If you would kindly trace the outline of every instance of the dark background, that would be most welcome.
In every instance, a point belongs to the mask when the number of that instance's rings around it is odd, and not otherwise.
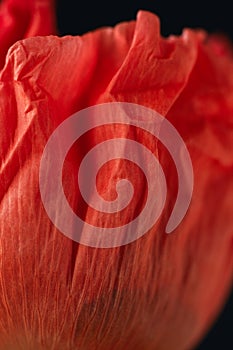
[[[233,16],[230,0],[222,0],[217,2],[206,0],[191,2],[182,2],[178,0],[143,0],[139,1],[135,0],[129,0],[112,2],[109,0],[106,4],[102,1],[82,1],[76,0],[71,1],[67,0],[57,0],[57,7],[58,29],[61,35],[71,34],[74,35],[80,35],[88,31],[104,26],[112,26],[122,21],[135,19],[138,9],[144,9],[156,13],[161,18],[161,31],[164,36],[171,34],[180,34],[184,27],[203,28],[210,32],[219,32],[227,34],[229,38],[233,41]],[[233,292],[224,309],[210,331],[202,342],[195,350],[211,350],[215,349],[224,350],[233,350]]]
[[[166,36],[170,34],[179,34],[184,27],[201,27],[211,32],[216,31],[227,32],[233,41],[233,21],[232,2],[229,0],[222,0],[218,2],[207,0],[197,0],[192,2],[188,1],[156,0],[122,0],[113,2],[109,0],[108,2],[98,1],[92,2],[88,1],[70,0],[57,0],[57,9],[59,29],[61,34],[81,34],[99,27],[109,25],[111,26],[123,21],[135,19],[138,9],[144,9],[158,14],[161,19],[162,28],[162,34]]]

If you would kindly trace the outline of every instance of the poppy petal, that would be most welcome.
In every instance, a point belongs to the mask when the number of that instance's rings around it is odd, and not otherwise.
[[[232,60],[228,50],[224,50],[223,60],[212,56],[217,44],[203,41],[203,33],[186,30],[181,37],[160,38],[158,18],[147,12],[140,12],[136,22],[124,23],[113,29],[104,28],[80,37],[33,37],[15,43],[8,52],[0,83],[0,129],[6,131],[0,133],[1,166],[0,199],[0,234],[1,240],[0,271],[0,348],[47,349],[116,349],[139,350],[143,349],[178,350],[193,347],[210,325],[224,301],[232,282],[233,253],[232,208],[232,141],[228,127],[231,123],[232,101],[225,93],[229,89],[232,94]],[[175,198],[177,184],[175,170],[164,147],[155,141],[153,146],[165,173],[170,190],[162,216],[146,235],[128,245],[109,249],[97,249],[85,246],[68,239],[50,221],[43,206],[39,190],[39,170],[42,153],[49,137],[59,124],[73,113],[92,104],[109,101],[126,101],[144,105],[163,113],[173,123],[187,144],[193,164],[195,179],[193,198],[188,212],[183,221],[171,235],[165,235],[165,226]],[[80,199],[73,176],[76,158],[91,144],[111,134],[105,126],[101,134],[94,130],[67,161],[66,186],[70,202],[76,204]],[[130,164],[111,163],[103,178],[114,179],[118,170],[130,174]],[[137,189],[141,202],[144,196],[144,186]],[[145,134],[141,133],[142,141],[147,142]],[[95,222],[99,221],[96,214],[91,218]],[[203,108],[206,97],[208,109]]]
[[[3,67],[5,60],[5,56],[10,46],[14,44],[18,40],[38,35],[44,35],[55,34],[55,23],[53,10],[54,4],[54,0],[3,0],[0,5],[0,44],[1,48],[0,63],[0,68]]]

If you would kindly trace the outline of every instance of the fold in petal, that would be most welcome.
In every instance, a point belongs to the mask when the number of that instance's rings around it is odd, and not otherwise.
[[[191,31],[187,31],[180,37],[170,37],[167,39],[161,38],[160,31],[159,19],[151,13],[140,11],[137,18],[137,22],[132,43],[126,58],[117,73],[113,78],[106,90],[106,96],[102,96],[102,100],[108,99],[111,100],[132,102],[144,105],[154,109],[163,115],[165,115],[184,87],[188,79],[195,62],[197,54],[197,44],[195,36]]]
[[[209,36],[203,32],[197,34],[198,40],[198,56],[186,86],[172,108],[167,117],[177,128],[185,139],[190,139],[192,144],[195,142],[195,146],[200,152],[204,152],[208,157],[216,160],[224,166],[229,167],[233,165],[232,147],[233,137],[233,61],[232,47],[227,41],[214,36]]]

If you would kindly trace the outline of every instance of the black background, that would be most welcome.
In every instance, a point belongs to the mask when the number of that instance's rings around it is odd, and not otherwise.
[[[210,32],[218,32],[225,33],[233,42],[233,14],[230,0],[224,0],[217,2],[206,0],[191,2],[187,1],[185,2],[170,0],[154,0],[146,1],[129,0],[114,2],[109,1],[106,3],[99,1],[92,2],[88,1],[84,2],[64,0],[57,0],[57,7],[58,30],[61,35],[71,34],[72,35],[80,35],[88,31],[105,26],[112,26],[122,21],[135,19],[137,11],[140,9],[148,10],[157,14],[161,20],[161,31],[164,36],[171,34],[180,34],[184,27],[199,28],[203,28]],[[202,342],[195,350],[211,350],[215,349],[224,350],[233,350],[233,292],[224,309],[210,331]]]
[[[67,34],[81,34],[99,27],[109,25],[111,26],[123,21],[135,19],[138,9],[144,9],[158,14],[161,19],[162,28],[162,33],[165,37],[170,34],[180,34],[182,28],[187,27],[195,28],[200,27],[204,28],[210,32],[219,31],[227,33],[233,41],[233,16],[231,0],[222,0],[218,2],[207,0],[197,0],[194,2],[187,1],[157,0],[123,0],[114,2],[108,1],[109,2],[97,1],[93,2],[87,1],[81,2],[78,0],[57,0],[57,9],[59,30],[62,35]]]

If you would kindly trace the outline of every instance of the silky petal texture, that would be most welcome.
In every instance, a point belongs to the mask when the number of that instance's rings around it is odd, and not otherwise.
[[[0,216],[1,253],[0,258],[0,349],[76,349],[179,350],[192,348],[207,330],[222,306],[232,283],[233,252],[232,209],[233,181],[232,133],[233,99],[233,64],[230,47],[217,38],[209,38],[205,32],[187,30],[179,37],[160,38],[158,17],[147,12],[139,12],[136,22],[123,23],[113,28],[104,28],[80,37],[37,37],[19,41],[9,49],[0,79],[0,147],[1,151]],[[38,179],[41,156],[49,136],[59,124],[73,113],[91,105],[111,101],[134,102],[154,109],[168,118],[178,130],[186,143],[193,163],[195,183],[192,201],[188,213],[177,229],[170,235],[165,235],[165,228],[176,194],[175,169],[162,145],[152,140],[148,140],[164,169],[170,191],[163,214],[154,227],[142,238],[126,246],[109,249],[94,249],[71,241],[56,229],[50,221],[41,202]],[[75,161],[83,151],[77,147],[66,164],[69,177],[64,180],[70,202],[76,205],[80,200],[72,175],[75,168]],[[83,143],[84,149],[102,138],[94,131]],[[113,178],[123,166],[116,162],[104,177]],[[124,164],[123,175],[131,171],[129,165]],[[143,202],[145,189],[139,188],[139,192]],[[91,217],[88,207],[84,214],[87,220]],[[125,130],[120,131],[125,137]]]
[[[0,45],[1,49],[0,58],[0,68],[3,67],[5,60],[5,56],[10,46],[20,39],[32,37],[38,35],[47,35],[56,33],[54,16],[53,12],[54,2],[53,0],[3,0],[0,5]]]

